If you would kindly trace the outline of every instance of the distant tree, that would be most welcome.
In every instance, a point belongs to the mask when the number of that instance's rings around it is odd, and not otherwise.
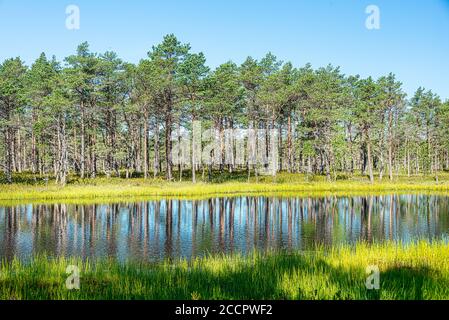
[[[391,73],[387,76],[382,77],[377,81],[380,92],[380,107],[384,113],[383,117],[386,119],[387,142],[388,158],[388,165],[389,179],[393,181],[393,162],[396,137],[396,129],[398,120],[405,108],[405,95],[402,89],[402,83],[397,81],[394,74]],[[380,150],[384,150],[384,144],[381,144]],[[382,175],[383,169],[383,164],[380,171],[380,175]],[[381,161],[383,162],[383,152],[382,151]],[[381,131],[384,126],[383,122],[381,125]],[[382,132],[382,138],[384,135]]]
[[[56,182],[63,186],[65,186],[68,181],[69,167],[69,147],[67,130],[68,124],[72,120],[72,102],[70,92],[70,88],[66,83],[64,73],[56,69],[56,73],[52,74],[52,87],[51,94],[45,97],[43,103],[42,118],[45,123],[47,121],[46,130],[51,130],[53,138],[53,148],[55,167],[54,165]]]
[[[425,146],[425,150],[423,153],[424,164],[423,165],[428,173],[435,173],[438,159],[433,155],[433,150],[438,150],[439,141],[437,139],[437,132],[438,124],[436,115],[441,104],[441,99],[431,91],[427,91],[423,88],[419,88],[411,100],[411,111],[416,120],[417,128],[426,140],[422,142]]]
[[[46,55],[43,52],[31,67],[26,76],[26,89],[31,116],[30,130],[31,136],[31,169],[34,175],[38,170],[42,175],[43,171],[42,162],[40,158],[44,156],[45,149],[42,148],[46,141],[46,136],[47,134],[43,119],[43,109],[45,106],[46,98],[51,95],[54,89],[54,82],[57,71],[58,65],[55,59],[51,60],[47,59]]]
[[[205,83],[205,79],[210,71],[206,64],[206,59],[203,53],[197,54],[188,54],[184,60],[180,65],[179,70],[180,75],[179,78],[179,83],[181,87],[182,100],[181,104],[185,106],[185,110],[181,110],[186,112],[190,118],[191,130],[193,130],[194,122],[198,120],[200,115],[201,110],[204,105],[205,91],[206,84]],[[196,167],[200,160],[195,158],[197,152],[191,152],[192,162],[191,166],[192,170],[192,182],[196,184]],[[192,151],[199,146],[194,145],[196,139],[192,139]],[[180,169],[180,179],[182,176],[182,172]],[[179,126],[181,121],[181,117],[179,117]]]
[[[190,49],[190,44],[181,44],[175,36],[172,34],[164,37],[163,42],[155,47],[148,53],[150,60],[154,63],[156,72],[157,73],[162,94],[158,97],[159,101],[158,105],[162,107],[161,111],[165,122],[165,151],[166,177],[169,181],[173,179],[172,168],[173,164],[172,159],[172,132],[175,109],[178,105],[179,100],[181,96],[178,85],[180,76],[179,67],[187,57]]]
[[[309,134],[314,143],[314,147],[320,158],[321,167],[321,171],[326,174],[327,178],[331,180],[331,172],[335,157],[335,151],[333,147],[338,135],[342,134],[342,130],[339,125],[343,118],[344,113],[342,112],[343,100],[344,96],[342,86],[344,79],[340,73],[339,68],[330,66],[317,70],[312,77],[306,90],[307,99],[303,103],[306,109],[304,114],[305,116],[304,123],[309,129]]]
[[[204,107],[206,116],[203,117],[204,120],[212,122],[212,126],[219,134],[220,150],[213,150],[220,154],[223,160],[225,159],[224,148],[225,142],[224,129],[236,130],[236,124],[247,117],[242,118],[243,106],[243,89],[240,84],[239,77],[239,71],[237,65],[232,62],[227,62],[217,67],[205,80],[206,87]],[[233,151],[230,155],[232,164],[229,167],[229,171],[233,170],[235,159],[235,154],[233,148],[229,148]],[[232,140],[227,142],[233,145],[236,141]],[[222,165],[219,169],[223,169]]]
[[[65,71],[66,78],[71,89],[72,98],[77,101],[75,105],[79,115],[80,147],[80,153],[75,153],[75,160],[77,171],[79,171],[81,178],[85,177],[87,168],[86,164],[88,164],[90,176],[95,177],[97,170],[96,140],[96,132],[98,119],[97,106],[99,95],[97,83],[98,84],[100,61],[96,54],[90,52],[88,43],[84,42],[78,46],[76,55],[73,55],[66,58],[66,62],[68,66]]]
[[[102,135],[106,161],[106,174],[109,178],[113,171],[116,176],[120,176],[118,163],[116,158],[116,154],[118,146],[117,132],[118,128],[118,107],[122,104],[126,97],[125,72],[125,65],[115,52],[107,52],[99,57],[98,70],[98,79],[99,83],[98,94],[98,105],[100,113],[99,121],[100,128],[104,130]]]
[[[355,113],[356,120],[360,131],[362,134],[362,147],[364,151],[364,159],[363,168],[367,164],[369,178],[371,183],[374,183],[373,160],[373,131],[378,121],[379,115],[379,92],[377,83],[370,77],[366,79],[361,79],[357,81],[355,89],[356,104]]]
[[[18,118],[24,110],[26,102],[25,79],[27,68],[19,58],[5,60],[0,66],[0,129],[3,136],[5,151],[4,164],[3,166],[7,183],[12,183],[12,175],[14,164],[14,158],[18,151],[15,148],[15,139],[20,125]]]

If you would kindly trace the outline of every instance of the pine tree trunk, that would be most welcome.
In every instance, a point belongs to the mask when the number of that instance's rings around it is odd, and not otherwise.
[[[288,118],[288,135],[287,139],[288,151],[288,164],[287,162],[288,168],[288,173],[291,173],[292,171],[292,128],[291,119],[291,115],[289,115]]]
[[[367,157],[368,167],[370,182],[373,183],[374,183],[373,169],[372,161],[371,148],[371,143],[368,129],[365,129],[366,140],[367,146]]]
[[[84,104],[82,100],[80,104],[81,114],[81,132],[80,161],[80,169],[81,179],[84,179],[85,175],[85,166],[86,162],[85,155],[85,138],[86,140],[85,133],[85,115]]]
[[[5,133],[5,147],[6,151],[5,160],[5,175],[7,183],[10,184],[12,183],[12,160],[13,162],[12,155],[13,151],[12,148],[12,144],[11,140],[12,132],[10,125],[8,123]]]
[[[166,169],[166,179],[169,181],[173,180],[172,179],[172,143],[171,139],[172,129],[172,111],[171,100],[169,103],[168,110],[165,121],[165,126],[166,132],[165,139],[165,143]]]
[[[148,118],[148,111],[147,107],[145,107],[144,114],[144,129],[143,127],[144,135],[143,151],[144,155],[144,179],[148,179],[149,164],[148,147],[149,143],[148,134],[149,134],[148,123],[149,119]]]
[[[154,126],[154,150],[155,156],[154,154],[153,171],[154,177],[155,179],[158,175],[160,170],[160,155],[159,136],[159,125],[156,118]]]
[[[393,120],[392,111],[390,111],[389,114],[389,137],[388,156],[389,175],[389,179],[392,180],[393,180],[393,159],[392,161],[393,155],[392,156],[393,150],[393,135],[392,128]]]

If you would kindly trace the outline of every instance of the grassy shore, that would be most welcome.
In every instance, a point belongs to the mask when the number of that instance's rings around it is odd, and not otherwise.
[[[431,243],[420,242],[404,246],[392,243],[375,245],[360,244],[355,247],[341,246],[330,251],[318,250],[313,252],[277,253],[255,253],[248,257],[236,255],[199,258],[189,261],[182,260],[155,264],[133,263],[121,263],[111,260],[91,262],[74,259],[61,259],[49,260],[42,256],[27,264],[16,261],[2,263],[0,277],[0,299],[215,299],[355,299],[359,300],[372,299],[449,299],[449,246],[443,242]],[[69,264],[80,267],[80,290],[67,290],[65,284],[68,275],[64,272]],[[365,285],[367,276],[366,267],[377,265],[380,271],[380,290],[368,290]]]
[[[386,179],[371,184],[366,177],[358,176],[341,178],[331,182],[326,181],[324,177],[309,177],[304,175],[281,173],[277,177],[265,176],[257,178],[252,177],[249,182],[244,174],[226,175],[216,175],[211,182],[199,182],[195,184],[188,182],[167,182],[161,179],[151,179],[145,180],[141,178],[126,179],[112,178],[108,179],[104,178],[88,179],[83,180],[72,178],[71,183],[64,187],[60,187],[51,181],[45,183],[41,180],[33,181],[20,176],[16,179],[17,182],[11,185],[0,184],[0,204],[17,201],[28,201],[87,200],[98,199],[105,200],[109,199],[153,197],[192,197],[197,198],[214,196],[288,194],[302,194],[307,195],[326,192],[350,194],[359,193],[388,192],[430,192],[449,193],[449,173],[440,174],[439,183],[435,182],[434,177],[422,176],[415,176],[411,177],[399,176],[393,182]]]

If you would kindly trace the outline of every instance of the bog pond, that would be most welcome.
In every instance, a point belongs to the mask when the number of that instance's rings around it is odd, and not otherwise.
[[[169,199],[124,203],[92,204],[29,204],[0,207],[0,258],[10,260],[16,257],[24,261],[37,254],[45,254],[51,257],[116,258],[120,260],[159,261],[166,259],[189,258],[220,253],[237,253],[246,254],[256,250],[313,250],[317,245],[331,247],[340,244],[354,244],[360,241],[375,243],[390,241],[410,242],[419,239],[447,239],[449,232],[449,196],[418,195],[391,195],[376,196],[349,196],[345,197],[329,196],[305,198],[258,197],[215,198],[204,200],[183,200]]]

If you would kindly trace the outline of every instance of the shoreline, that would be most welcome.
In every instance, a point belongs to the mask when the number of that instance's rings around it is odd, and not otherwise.
[[[143,199],[177,198],[196,200],[217,197],[262,196],[279,196],[283,197],[290,196],[312,196],[316,197],[330,195],[342,196],[349,195],[402,193],[415,193],[422,192],[443,195],[449,195],[449,181],[445,180],[438,183],[432,181],[428,178],[405,179],[391,182],[390,181],[376,182],[372,184],[366,181],[350,180],[331,182],[306,182],[299,179],[291,179],[287,181],[275,182],[271,181],[251,182],[196,183],[186,182],[167,182],[159,180],[150,180],[136,179],[124,180],[116,179],[108,180],[99,178],[92,180],[88,180],[84,183],[76,183],[61,187],[54,184],[43,185],[14,184],[10,185],[0,184],[0,205],[11,203],[30,202],[75,201],[107,201],[116,200],[121,201]]]

